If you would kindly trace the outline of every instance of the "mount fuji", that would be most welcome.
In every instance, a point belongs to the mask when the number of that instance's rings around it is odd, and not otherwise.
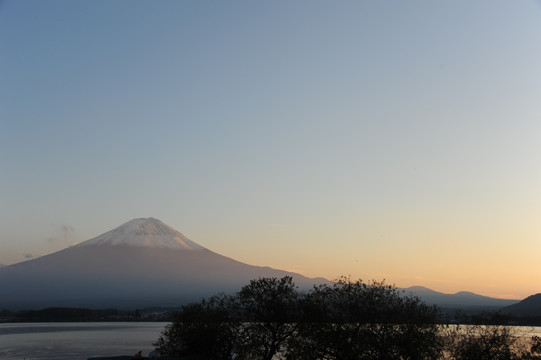
[[[321,278],[308,278],[295,273],[264,267],[249,265],[215,253],[192,241],[173,228],[154,218],[145,218],[132,220],[97,237],[57,252],[31,260],[0,268],[0,309],[20,310],[25,309],[36,309],[55,306],[105,308],[109,307],[130,309],[149,306],[176,306],[222,292],[236,291],[253,279],[261,277],[276,277],[291,276],[300,289],[327,282]]]

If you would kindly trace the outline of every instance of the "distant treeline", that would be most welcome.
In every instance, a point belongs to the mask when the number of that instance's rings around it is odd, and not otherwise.
[[[125,321],[173,321],[181,308],[165,308],[159,307],[130,310],[108,309],[75,308],[67,307],[52,307],[38,310],[24,310],[18,311],[0,310],[0,322],[102,322]],[[468,312],[458,309],[438,309],[436,317],[436,321],[441,324],[490,325],[541,326],[541,316],[515,316],[506,314],[482,312]]]
[[[124,321],[173,321],[180,308],[148,308],[132,310],[76,308],[64,307],[52,307],[38,310],[24,310],[20,311],[0,310],[0,322],[101,322]],[[531,316],[524,316],[520,317],[495,313],[465,313],[459,310],[453,310],[452,316],[451,314],[439,312],[437,316],[437,322],[442,324],[451,323],[469,324],[472,325],[491,324],[525,326],[541,326],[541,317]]]
[[[541,326],[541,316],[517,316],[495,312],[491,313],[487,312],[483,312],[472,314],[465,314],[459,311],[458,311],[452,319],[451,323],[458,323],[466,325],[501,325],[524,326]]]
[[[18,311],[0,310],[0,322],[81,322],[142,321],[171,321],[177,309],[155,308],[138,309],[130,311],[115,309],[98,309],[80,308],[58,307],[52,307],[39,310],[26,310]]]

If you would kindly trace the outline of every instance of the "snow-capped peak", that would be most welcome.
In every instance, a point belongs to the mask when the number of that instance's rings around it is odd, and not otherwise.
[[[165,248],[195,251],[206,250],[205,248],[192,241],[176,230],[157,219],[151,218],[134,219],[120,226],[97,237],[86,241],[76,246],[108,245],[111,246],[127,246],[150,247]]]

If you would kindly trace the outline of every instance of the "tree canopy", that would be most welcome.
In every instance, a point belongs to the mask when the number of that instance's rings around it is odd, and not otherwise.
[[[264,360],[278,359],[289,360],[421,360],[446,359],[457,360],[480,359],[541,359],[541,340],[534,336],[530,342],[520,341],[510,328],[495,324],[464,328],[437,324],[437,307],[428,306],[419,299],[382,282],[365,283],[344,277],[332,283],[317,286],[308,291],[298,291],[290,276],[281,278],[260,278],[252,281],[234,295],[221,294],[183,307],[172,323],[168,325],[154,345],[162,355],[195,360],[211,359]]]
[[[184,306],[173,323],[166,328],[156,344],[161,353],[173,356],[190,356],[194,358],[237,359],[253,359],[270,360],[277,355],[285,359],[427,359],[432,358],[437,349],[436,310],[423,304],[419,299],[402,294],[392,286],[374,282],[369,284],[344,278],[332,284],[315,287],[310,291],[300,293],[290,277],[261,279],[253,280],[234,295],[220,295],[197,303]]]

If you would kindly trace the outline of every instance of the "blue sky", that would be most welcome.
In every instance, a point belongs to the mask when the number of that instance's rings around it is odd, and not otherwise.
[[[52,252],[98,235],[135,217],[156,217],[212,250],[248,263],[298,271],[309,276],[335,277],[346,274],[365,279],[385,279],[400,286],[423,285],[442,291],[468,290],[495,296],[523,297],[540,291],[537,255],[541,252],[541,107],[541,3],[537,1],[386,1],[301,2],[59,1],[7,1],[0,2],[0,247],[0,263],[9,264]]]

